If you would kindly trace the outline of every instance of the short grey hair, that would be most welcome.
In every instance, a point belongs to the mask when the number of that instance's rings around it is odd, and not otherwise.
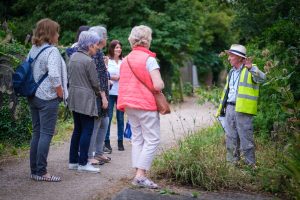
[[[142,46],[148,48],[149,48],[151,43],[152,37],[152,30],[150,27],[143,25],[139,25],[141,26],[136,26],[132,29],[128,39],[131,46],[132,47],[138,46]]]
[[[100,42],[101,42],[105,39],[107,39],[107,29],[105,27],[101,26],[94,26],[90,28],[89,31],[92,31],[97,33],[100,38]]]
[[[97,33],[88,31],[82,31],[80,34],[78,42],[79,49],[80,48],[84,50],[88,51],[90,46],[93,45],[98,44],[100,42],[100,38]]]

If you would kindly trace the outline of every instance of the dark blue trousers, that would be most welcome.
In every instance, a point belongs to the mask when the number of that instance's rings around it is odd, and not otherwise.
[[[79,113],[73,111],[74,127],[73,136],[72,134],[70,149],[69,159],[69,163],[73,163],[73,164],[77,163],[80,165],[86,165],[88,161],[88,153],[89,147],[94,125],[94,117],[93,117]]]
[[[109,95],[109,122],[108,129],[106,134],[105,141],[109,141],[110,139],[110,130],[111,122],[113,115],[114,106],[115,104],[117,105],[118,96],[114,95]],[[124,140],[123,139],[124,129],[124,112],[121,111],[116,109],[117,126],[118,132],[118,141]]]

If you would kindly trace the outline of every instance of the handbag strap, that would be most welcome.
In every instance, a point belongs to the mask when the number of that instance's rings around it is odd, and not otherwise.
[[[151,93],[154,93],[142,80],[138,77],[132,68],[129,61],[128,57],[127,55],[126,59],[129,67],[133,73],[136,78],[148,89]]]

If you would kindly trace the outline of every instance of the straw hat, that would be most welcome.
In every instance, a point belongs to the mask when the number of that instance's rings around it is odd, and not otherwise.
[[[234,54],[241,57],[246,58],[246,48],[242,45],[238,44],[235,44],[231,45],[231,46],[229,50],[225,50],[225,51],[228,55],[228,53]]]

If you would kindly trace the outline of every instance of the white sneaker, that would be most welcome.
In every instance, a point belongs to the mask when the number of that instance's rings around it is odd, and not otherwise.
[[[77,170],[78,168],[78,164],[76,163],[69,163],[69,170]]]
[[[83,166],[84,165],[78,165],[78,171],[82,172],[85,171],[94,173],[98,173],[100,172],[100,168],[97,168],[92,165],[93,164],[88,163],[87,164]]]

